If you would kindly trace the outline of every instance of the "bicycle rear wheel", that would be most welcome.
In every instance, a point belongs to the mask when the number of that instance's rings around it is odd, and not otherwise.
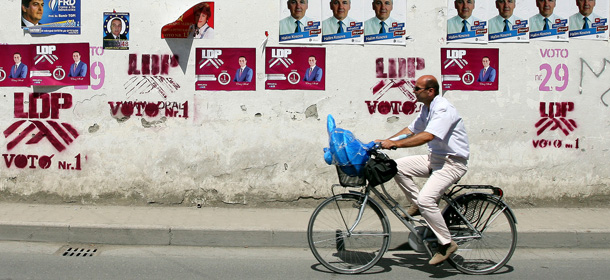
[[[334,272],[350,274],[364,272],[376,264],[387,250],[390,242],[390,227],[387,217],[379,205],[374,201],[369,199],[358,224],[350,235],[349,230],[354,224],[358,218],[359,210],[364,198],[364,194],[356,194],[351,193],[337,195],[327,199],[316,208],[310,219],[307,233],[309,246],[316,259],[324,266]]]
[[[461,272],[469,274],[490,274],[504,266],[510,259],[515,249],[517,241],[517,232],[514,218],[507,205],[491,195],[478,193],[464,195],[456,200],[462,207],[464,217],[480,232],[480,236],[469,228],[453,207],[449,206],[445,209],[443,215],[454,240],[459,246],[458,250],[448,259],[449,263]]]

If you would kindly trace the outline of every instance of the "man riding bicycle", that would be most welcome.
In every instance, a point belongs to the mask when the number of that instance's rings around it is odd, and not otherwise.
[[[458,246],[452,239],[438,205],[438,201],[447,188],[459,180],[467,172],[467,162],[469,155],[469,144],[463,121],[456,109],[448,100],[439,95],[439,84],[434,76],[427,75],[419,78],[415,83],[414,92],[418,101],[424,104],[418,117],[408,126],[386,140],[376,140],[384,149],[414,147],[428,143],[429,155],[417,155],[404,157],[396,160],[398,172],[394,178],[411,203],[407,213],[412,216],[421,214],[437,237],[440,246],[438,251],[428,263],[432,265],[438,265],[444,261],[457,250]],[[420,191],[413,181],[412,177],[430,177]],[[404,134],[409,135],[405,139],[393,141],[388,139]]]

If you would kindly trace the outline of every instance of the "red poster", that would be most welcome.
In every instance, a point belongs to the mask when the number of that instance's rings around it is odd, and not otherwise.
[[[251,91],[256,91],[256,48],[196,48],[196,68],[195,72],[197,76],[195,90],[228,91],[242,90]]]
[[[30,80],[30,74],[33,58],[33,47],[30,45],[0,45],[0,87],[29,87],[31,83]]]
[[[214,35],[214,2],[200,2],[183,13],[177,20],[162,27],[161,34],[161,38],[181,38],[204,39],[213,39]]]
[[[493,91],[498,90],[499,76],[499,53],[498,49],[471,48],[442,48],[441,51],[442,70],[441,68],[443,90],[454,90]]]
[[[38,86],[55,86],[78,85],[90,85],[90,68],[89,43],[66,43],[64,44],[38,44],[32,45],[33,64],[30,71],[31,85]]]
[[[266,80],[265,89],[280,90],[294,89],[309,90],[325,90],[325,48],[303,47],[295,47],[291,48],[285,47],[266,47],[265,62]]]

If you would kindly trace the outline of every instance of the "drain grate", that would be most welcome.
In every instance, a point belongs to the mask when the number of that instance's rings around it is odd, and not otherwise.
[[[67,245],[62,247],[55,253],[57,255],[69,257],[90,257],[98,255],[100,253],[100,249],[95,246],[90,245],[78,246],[71,245]]]

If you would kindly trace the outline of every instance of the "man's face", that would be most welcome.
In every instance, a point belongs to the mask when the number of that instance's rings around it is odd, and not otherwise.
[[[580,14],[581,14],[584,16],[589,16],[593,11],[594,6],[595,8],[596,1],[594,0],[576,0],[576,3],[579,9]]]
[[[431,90],[426,88],[424,79],[421,78],[416,81],[415,86],[414,93],[416,96],[417,101],[424,103],[426,100],[430,99]]]
[[[81,55],[77,52],[73,53],[73,58],[75,63],[80,61],[80,59]]]
[[[484,67],[489,67],[490,63],[490,62],[489,58],[485,57],[482,59],[482,63]]]
[[[247,62],[245,58],[244,57],[240,57],[238,60],[240,67],[240,68],[245,67]]]
[[[309,57],[308,61],[310,66],[310,67],[314,67],[316,65],[316,61],[315,57]]]
[[[331,0],[330,3],[330,7],[333,12],[333,16],[337,19],[342,20],[346,18],[351,7],[351,0]]]
[[[112,34],[116,35],[114,36],[119,36],[120,33],[122,29],[122,24],[121,20],[115,19],[116,20],[112,20],[111,25]]]
[[[21,62],[21,58],[20,54],[14,54],[14,60],[15,64],[17,64]]]
[[[474,11],[475,5],[475,0],[456,0],[454,3],[455,7],[457,10],[459,16],[463,19],[468,19],[472,14],[473,9]]]
[[[515,7],[515,0],[496,0],[496,7],[498,10],[500,16],[506,19],[510,18],[513,14],[513,11]]]
[[[28,7],[22,6],[23,17],[27,20],[35,24],[37,24],[42,18],[43,14],[44,4],[43,0],[31,0]]]
[[[291,13],[291,16],[296,19],[299,20],[305,16],[306,11],[308,8],[308,0],[288,0],[287,4],[289,9]]]
[[[376,16],[379,20],[384,21],[390,16],[390,12],[392,11],[393,7],[393,0],[376,0],[372,2],[372,7],[375,12]]]
[[[555,0],[536,0],[536,4],[539,10],[539,12],[542,16],[547,17],[548,17],[553,14],[553,11],[556,5]]]

